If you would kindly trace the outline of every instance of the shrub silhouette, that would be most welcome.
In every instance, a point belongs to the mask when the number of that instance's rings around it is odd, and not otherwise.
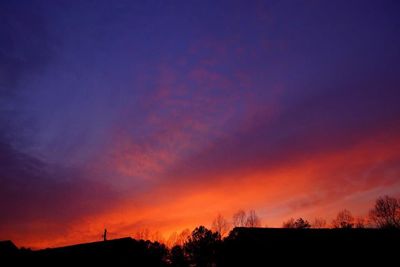
[[[243,210],[238,210],[237,212],[233,214],[232,218],[232,222],[234,227],[244,227],[246,223],[246,212]]]

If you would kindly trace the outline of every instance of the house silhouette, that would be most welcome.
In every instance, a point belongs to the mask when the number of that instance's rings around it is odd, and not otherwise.
[[[129,237],[122,238],[95,242],[85,243],[61,247],[50,248],[34,251],[21,257],[23,262],[40,266],[96,266],[161,266],[164,258],[165,247],[159,243],[142,240],[136,240]]]
[[[5,241],[0,241],[0,257],[6,257],[13,256],[17,254],[19,250],[18,249],[12,241],[8,240],[3,240]]]
[[[305,264],[309,266],[323,266],[327,264],[331,265],[346,266],[350,263],[360,266],[360,264],[370,264],[374,263],[378,266],[389,266],[391,262],[398,262],[398,245],[400,241],[400,231],[397,229],[296,229],[274,228],[243,228],[239,227],[234,229],[224,242],[224,248],[221,257],[223,266],[266,266],[273,262],[279,262],[279,266],[283,266],[295,264]]]

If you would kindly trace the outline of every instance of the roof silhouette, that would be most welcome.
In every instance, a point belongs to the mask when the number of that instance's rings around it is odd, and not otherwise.
[[[126,237],[117,239],[79,244],[61,247],[49,248],[36,251],[32,255],[31,259],[42,266],[57,266],[61,263],[65,266],[70,266],[77,265],[81,266],[85,265],[90,266],[106,266],[130,266],[134,265],[143,266],[159,266],[163,256],[160,252],[161,245],[157,246],[157,244],[149,241],[131,239],[131,237]]]
[[[5,241],[0,241],[0,256],[3,255],[7,255],[14,254],[18,252],[18,248],[15,245],[11,240],[3,240]]]
[[[329,263],[334,263],[339,265],[345,262],[354,262],[359,264],[362,262],[380,262],[380,266],[385,266],[384,262],[389,262],[394,259],[393,255],[397,255],[397,246],[391,244],[397,244],[400,240],[400,231],[395,229],[327,229],[305,229],[271,228],[235,228],[230,234],[225,242],[225,250],[222,256],[225,266],[258,266],[268,265],[272,261],[279,261],[282,266],[286,265],[303,263],[309,265],[321,265],[320,259],[329,259]]]
[[[128,245],[130,245],[135,242],[133,241],[135,240],[130,237],[126,237],[122,238],[109,240],[84,243],[76,244],[67,246],[50,248],[43,249],[38,251],[39,252],[50,252],[48,251],[61,252],[63,251],[68,252],[72,252],[81,250],[102,249],[108,249],[116,247],[120,247]]]

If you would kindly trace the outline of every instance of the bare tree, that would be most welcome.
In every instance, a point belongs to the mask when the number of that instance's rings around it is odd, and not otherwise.
[[[223,237],[228,233],[229,229],[229,225],[226,219],[220,214],[218,214],[216,218],[213,220],[212,225],[212,231],[218,232],[221,236],[222,237]]]
[[[355,221],[354,228],[365,228],[366,222],[365,218],[363,217],[356,217]]]
[[[246,221],[245,225],[248,227],[259,227],[261,224],[261,222],[258,216],[254,210],[250,210],[247,218]]]
[[[235,227],[245,227],[246,225],[246,212],[243,210],[238,210],[233,216],[232,220],[234,228]]]
[[[294,218],[290,218],[289,220],[283,222],[282,227],[283,228],[294,228],[294,224],[295,222]]]
[[[376,201],[374,208],[370,211],[369,218],[374,222],[377,227],[382,228],[400,228],[400,201],[395,198],[387,196],[379,197]]]
[[[320,217],[316,217],[313,222],[312,224],[312,228],[325,228],[327,223],[326,224],[326,220],[325,219]]]
[[[185,229],[177,236],[176,245],[178,245],[183,246],[187,241],[190,235],[191,235],[191,231],[189,229]]]
[[[166,246],[170,248],[172,248],[177,245],[178,235],[179,234],[175,231],[171,233],[168,238],[166,242]]]
[[[338,213],[336,218],[332,221],[332,226],[335,228],[353,228],[354,224],[354,218],[350,211],[346,209],[344,209]]]
[[[166,243],[166,242],[163,236],[159,231],[155,231],[155,232],[150,233],[149,240],[156,242],[154,241],[156,241],[160,243]]]
[[[134,237],[135,239],[144,240],[149,240],[150,238],[150,232],[148,228],[142,228],[144,229],[140,229],[135,233]]]
[[[283,228],[291,228],[302,229],[309,228],[311,227],[310,223],[302,218],[297,218],[299,219],[295,220],[292,218],[289,219],[289,220],[283,223]]]

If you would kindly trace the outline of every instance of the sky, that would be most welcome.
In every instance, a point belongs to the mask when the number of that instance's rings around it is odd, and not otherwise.
[[[131,236],[144,228],[168,238],[169,233],[201,225],[209,226],[219,212],[229,220],[238,209],[255,210],[264,226],[279,227],[290,217],[331,219],[344,207],[357,216],[365,216],[377,197],[384,195],[400,197],[400,5],[398,1],[126,1],[69,1],[3,0],[0,4],[0,239],[11,239],[19,246],[39,248],[99,240],[106,227],[110,238]]]

